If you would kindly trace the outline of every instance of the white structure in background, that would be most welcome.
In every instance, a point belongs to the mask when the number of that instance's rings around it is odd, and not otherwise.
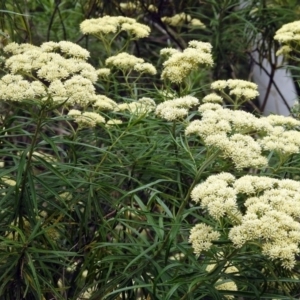
[[[287,116],[290,114],[290,108],[294,105],[298,97],[296,89],[289,70],[284,69],[283,57],[279,56],[277,59],[277,68],[274,73],[273,82],[270,82],[270,78],[268,74],[272,74],[272,67],[269,61],[265,57],[261,62],[262,67],[257,64],[253,64],[252,70],[254,82],[258,85],[260,107],[264,106],[263,113],[266,115],[272,114],[277,114]],[[259,61],[259,55],[257,51],[252,53],[253,61]],[[275,60],[275,54],[273,48],[271,57]],[[268,88],[269,84],[271,84],[269,92],[268,93]],[[267,95],[267,99],[265,100],[266,95]],[[283,67],[279,67],[283,65]]]
[[[290,114],[290,108],[294,105],[298,97],[297,93],[290,71],[284,68],[283,55],[276,58],[274,48],[270,56],[273,62],[277,62],[273,78],[273,82],[270,83],[270,78],[268,74],[272,74],[272,66],[268,59],[259,57],[259,53],[256,51],[252,52],[252,57],[255,63],[259,61],[261,65],[254,63],[252,67],[253,81],[258,85],[258,89],[260,94],[259,99],[261,109],[264,105],[263,112],[265,115],[276,114],[287,116]],[[250,1],[244,0],[240,0],[240,9],[245,8]],[[268,85],[271,84],[270,88],[268,93]],[[258,48],[254,44],[253,49]]]

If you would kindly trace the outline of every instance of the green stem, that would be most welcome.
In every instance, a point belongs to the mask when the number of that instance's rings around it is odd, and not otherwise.
[[[186,195],[177,213],[176,217],[176,221],[178,221],[179,218],[186,205],[190,199],[190,195],[196,184],[198,183],[201,176],[203,172],[219,154],[220,150],[216,150],[209,158],[203,163],[197,172],[195,178]]]
[[[22,180],[20,188],[21,191],[19,195],[17,205],[18,209],[16,213],[18,213],[19,224],[21,227],[23,222],[22,218],[23,214],[20,208],[22,204],[22,200],[24,197],[24,195],[26,184],[28,173],[30,170],[34,149],[36,145],[40,130],[42,126],[42,122],[44,119],[44,109],[41,109],[38,116],[38,119],[36,127],[30,147],[26,164],[25,169],[23,172]]]
[[[202,165],[198,171],[193,182],[188,191],[186,196],[181,205],[177,213],[175,220],[175,224],[179,224],[179,219],[181,215],[181,214],[190,198],[190,194],[192,190],[198,182],[203,172],[219,154],[219,150],[218,150],[212,154]],[[155,253],[152,258],[153,261],[160,253],[164,248],[169,241],[169,237],[170,237],[172,231],[169,231],[166,237],[161,246]],[[150,263],[152,261],[147,261],[146,265]]]
[[[176,121],[173,121],[172,129],[171,131],[172,137],[174,144],[174,152],[177,168],[178,172],[177,173],[177,178],[178,188],[180,193],[180,197],[183,197],[183,193],[181,183],[181,166],[179,162],[178,147],[176,141]]]

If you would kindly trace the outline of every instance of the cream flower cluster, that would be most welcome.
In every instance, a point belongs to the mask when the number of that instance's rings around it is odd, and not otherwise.
[[[206,209],[213,218],[218,220],[226,215],[239,215],[235,191],[231,185],[235,178],[234,176],[228,173],[222,173],[217,175],[208,177],[206,181],[198,185],[192,190],[191,195],[192,200],[197,203],[201,203],[201,206]]]
[[[299,221],[300,213],[300,182],[287,179],[280,180],[267,177],[258,177],[249,175],[236,179],[230,173],[222,173],[220,174],[211,176],[204,182],[196,186],[192,191],[191,196],[192,200],[200,204],[213,218],[218,219],[228,215],[234,215],[235,219],[229,232],[229,238],[238,249],[248,242],[253,242],[260,246],[263,254],[273,260],[279,260],[284,268],[290,269],[294,267],[295,263],[295,256],[300,252],[299,248],[300,238],[300,225]],[[243,215],[239,210],[236,199],[239,198],[246,199],[242,205],[244,213]],[[193,231],[193,239],[196,239],[195,234],[196,228]]]
[[[79,124],[80,127],[96,127],[96,125],[105,123],[105,119],[100,115],[98,113],[92,112],[83,112],[83,113],[80,111],[75,109],[71,109],[68,113],[68,116],[72,116],[70,117],[74,118],[75,122]]]
[[[148,11],[153,12],[158,12],[158,9],[155,5],[151,4],[148,6]]]
[[[211,84],[211,89],[225,93],[225,89],[227,88],[230,90],[229,93],[230,96],[233,96],[244,101],[251,100],[257,97],[259,94],[257,90],[257,85],[254,83],[248,81],[236,79],[230,79],[228,80],[220,80],[216,81]]]
[[[247,134],[255,132],[265,133],[272,131],[272,125],[264,118],[260,119],[249,113],[242,111],[234,111],[224,108],[220,105],[215,103],[205,103],[199,107],[199,111],[202,115],[202,119],[192,121],[187,127],[185,133],[186,135],[195,134],[199,135],[207,146],[212,146],[221,150],[222,154],[225,158],[230,158],[238,169],[250,167],[261,167],[267,165],[267,160],[262,154],[262,150],[260,145],[254,138]]]
[[[109,120],[108,120],[105,126],[109,128],[109,127],[122,124],[123,122],[122,120],[116,119],[111,119]]]
[[[218,279],[216,283],[215,282],[215,287],[217,290],[236,291],[238,290],[237,286],[234,281],[230,280],[231,279],[226,279],[226,274],[238,273],[240,271],[234,266],[228,266],[228,263],[227,263],[223,272],[226,273],[221,277],[223,278]],[[213,264],[211,264],[206,267],[206,271],[210,272],[211,271],[217,266]],[[234,299],[234,296],[229,295],[225,295],[223,296],[227,299]]]
[[[160,117],[169,121],[173,121],[184,118],[188,115],[189,109],[190,108],[199,104],[199,100],[197,98],[190,96],[186,96],[172,100],[168,100],[158,105],[156,108],[155,114]]]
[[[285,44],[290,42],[295,41],[298,43],[300,42],[300,21],[295,21],[284,25],[278,30],[276,32],[274,39],[280,42],[281,43]]]
[[[10,74],[3,76],[0,81],[0,99],[15,101],[21,101],[27,99],[38,99],[42,101],[47,101],[51,99],[59,104],[67,101],[68,106],[73,104],[85,105],[94,101],[96,96],[94,84],[97,80],[98,76],[97,72],[92,65],[86,62],[89,56],[89,52],[77,45],[70,42],[62,41],[58,43],[52,42],[46,42],[39,47],[27,44],[23,44],[11,43],[4,48],[5,52],[13,55],[6,60],[5,65]]]
[[[108,97],[103,95],[97,95],[96,98],[95,102],[91,105],[94,107],[98,110],[102,111],[107,110],[112,111],[116,109],[117,105],[117,103]]]
[[[243,111],[235,111],[225,108],[218,104],[209,102],[202,105],[198,109],[202,116],[202,120],[193,120],[187,127],[185,131],[186,135],[196,134],[200,136],[206,145],[215,147],[221,150],[222,154],[225,158],[230,158],[238,169],[250,167],[262,167],[267,165],[267,159],[262,155],[262,151],[274,151],[280,156],[285,158],[293,154],[300,153],[300,133],[299,131],[300,121],[290,117],[271,115],[267,117],[258,118],[251,114]],[[257,132],[260,135],[252,135]]]
[[[216,282],[215,287],[218,290],[232,291],[236,291],[238,290],[237,286],[234,281],[226,279],[223,280],[221,279]],[[235,299],[235,297],[231,295],[225,295],[223,296],[227,299]]]
[[[39,99],[44,97],[47,95],[46,90],[43,84],[39,81],[34,80],[30,82],[24,79],[21,75],[16,75],[8,74],[3,76],[0,80],[0,100],[18,101],[22,101],[22,100],[38,98]]]
[[[271,133],[258,141],[261,146],[264,150],[277,152],[280,156],[287,157],[293,154],[300,153],[300,132],[295,130],[287,130],[282,126],[275,126]]]
[[[202,251],[205,251],[210,249],[214,240],[218,240],[220,236],[220,232],[214,231],[212,227],[208,225],[204,224],[197,224],[196,226],[192,228],[190,234],[189,238],[189,242],[191,243],[193,248],[196,255],[200,255]]]
[[[135,3],[130,1],[128,2],[121,2],[119,5],[121,10],[127,12],[134,12],[134,11],[136,12],[140,10],[141,8],[140,4],[139,2]]]
[[[267,118],[269,123],[272,125],[277,126],[282,126],[286,128],[293,128],[298,126],[299,128],[300,124],[300,121],[292,117],[288,117],[279,115],[269,115]]]
[[[83,34],[89,34],[94,35],[101,38],[103,35],[112,34],[116,34],[125,31],[130,35],[132,39],[136,39],[143,38],[149,36],[151,30],[149,26],[138,23],[135,19],[121,16],[103,16],[105,17],[94,19],[88,19],[84,21],[80,24],[80,29]]]
[[[193,70],[197,70],[200,65],[209,66],[213,66],[213,61],[211,51],[212,47],[211,44],[194,40],[189,42],[189,46],[183,52],[173,49],[167,48],[161,50],[161,55],[169,55],[169,57],[163,64],[164,69],[161,75],[161,79],[167,79],[174,83],[180,84]]]
[[[111,73],[111,70],[108,68],[101,68],[96,71],[98,76],[98,77],[102,77],[104,78],[108,77]]]
[[[183,12],[184,13],[177,14],[171,17],[162,17],[161,19],[164,23],[175,27],[182,26],[185,24],[186,24],[192,27],[196,27],[205,28],[205,26],[199,19],[193,18],[190,15]]]
[[[281,43],[282,46],[276,53],[277,56],[282,55],[290,56],[290,53],[294,50],[298,51],[299,53],[300,37],[300,21],[295,21],[284,25],[278,30],[276,32],[274,39]]]
[[[116,108],[113,110],[118,111],[126,111],[126,110],[135,115],[142,115],[147,114],[155,110],[156,106],[155,102],[153,99],[145,97],[142,98],[141,97],[138,101],[134,101],[129,103],[124,103],[118,104]]]
[[[259,143],[264,150],[270,151],[274,151],[283,156],[286,157],[300,152],[300,132],[293,129],[299,129],[300,121],[297,120],[291,117],[287,117],[274,115],[269,115],[266,119],[273,127],[269,134],[265,136],[258,140]]]
[[[207,95],[202,99],[203,104],[204,103],[218,103],[222,104],[223,102],[223,98],[215,93],[211,93]]]
[[[12,179],[8,176],[3,176],[0,178],[0,182],[1,181],[6,185],[10,186],[14,186],[16,185],[16,181]],[[3,186],[0,185],[1,189]]]
[[[152,75],[154,75],[157,73],[156,69],[152,64],[144,62],[144,59],[140,58],[138,58],[125,52],[123,52],[113,56],[107,58],[105,62],[107,66],[113,67],[126,71],[130,70],[134,70],[140,73],[148,73]]]

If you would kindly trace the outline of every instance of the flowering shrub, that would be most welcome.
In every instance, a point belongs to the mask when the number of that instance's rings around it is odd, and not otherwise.
[[[219,80],[211,83],[212,92],[203,97],[198,97],[189,80],[198,72],[213,65],[211,45],[200,41],[191,40],[186,49],[163,48],[158,59],[166,57],[165,61],[155,66],[139,56],[125,52],[131,41],[149,36],[150,28],[129,17],[106,17],[86,20],[79,25],[83,34],[96,36],[105,48],[107,57],[98,70],[87,61],[91,54],[85,49],[68,41],[42,43],[40,47],[27,44],[10,43],[4,49],[4,74],[0,80],[0,99],[3,110],[0,120],[1,131],[0,206],[0,295],[8,299],[197,299],[205,297],[212,299],[242,297],[283,299],[296,296],[300,234],[299,216],[300,212],[298,172],[300,144],[299,129],[300,121],[290,117],[274,116],[262,117],[240,110],[241,105],[254,99],[258,94],[256,84],[242,80]],[[193,19],[184,14],[172,19],[162,19],[171,26],[181,25],[183,18],[193,24]],[[145,89],[153,79],[160,80],[161,86]],[[112,45],[120,39],[123,46],[116,50]],[[128,10],[135,6],[121,5],[121,9]],[[119,94],[118,85],[124,87]]]

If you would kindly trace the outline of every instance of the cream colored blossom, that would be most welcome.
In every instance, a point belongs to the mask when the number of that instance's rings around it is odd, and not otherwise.
[[[76,75],[62,83],[61,81],[57,80],[53,82],[49,85],[48,92],[51,96],[55,102],[63,102],[67,100],[69,105],[81,104],[83,106],[96,100],[95,88],[90,80],[85,78],[80,75]]]
[[[169,121],[172,121],[186,117],[188,113],[188,109],[199,104],[199,100],[197,98],[190,96],[186,96],[172,100],[168,100],[164,102],[159,104],[156,108],[155,114],[160,117],[165,119]]]
[[[155,5],[151,4],[148,6],[148,11],[153,12],[158,12],[158,9]]]
[[[237,286],[232,280],[228,279],[226,279],[226,274],[238,273],[240,271],[234,266],[229,266],[228,263],[227,263],[224,268],[224,271],[222,272],[226,273],[219,279],[217,281],[215,284],[215,288],[218,290],[234,291],[238,291]],[[211,272],[216,266],[215,264],[211,264],[207,266],[206,269],[207,272]],[[225,295],[223,296],[227,299],[234,299],[234,296],[229,295]]]
[[[263,191],[272,189],[275,183],[278,183],[275,179],[267,177],[261,177],[249,175],[246,175],[236,180],[234,184],[234,187],[237,192],[238,193],[242,193],[248,195],[255,195]]]
[[[94,101],[96,96],[93,84],[97,81],[98,74],[94,67],[85,61],[89,56],[89,52],[78,45],[66,41],[62,41],[58,43],[52,42],[47,42],[38,47],[25,44],[18,44],[14,43],[5,47],[5,51],[13,54],[6,62],[5,66],[11,74],[3,76],[0,82],[0,99],[14,101],[31,100],[35,100],[60,103],[65,103],[65,105],[72,105],[76,104],[85,105]],[[36,77],[36,80],[32,80],[33,73]]]
[[[177,96],[177,94],[171,91],[163,90],[159,90],[158,93],[163,99],[164,101],[167,100],[171,100],[176,98]]]
[[[183,24],[188,24],[191,20],[192,19],[190,15],[186,14],[183,12],[184,13],[177,14],[171,17],[166,17],[166,16],[161,18],[162,22],[166,23],[167,24],[175,27],[185,25]]]
[[[65,201],[71,201],[73,197],[72,194],[73,193],[67,192],[62,192],[64,193],[60,193],[59,196],[59,197]]]
[[[282,155],[287,156],[298,153],[300,152],[300,133],[299,131],[291,130],[286,130],[284,127],[280,126],[275,126],[271,132],[267,135],[261,138],[259,141],[260,144],[264,150],[272,151],[276,151],[278,153]]]
[[[20,44],[13,42],[4,47],[4,52],[11,53],[11,54],[16,55],[24,52],[29,50],[33,51],[38,49],[38,47],[31,44],[26,43]]]
[[[278,126],[282,126],[286,127],[291,128],[295,127],[300,126],[300,121],[292,117],[283,116],[279,115],[270,115],[266,117],[268,122],[272,125]]]
[[[46,52],[50,52],[54,51],[59,50],[64,54],[68,56],[80,59],[86,60],[90,57],[90,53],[85,49],[76,44],[73,43],[68,41],[61,41],[57,43],[52,42],[48,42],[44,43],[41,47],[41,50]],[[49,46],[53,44],[53,47]]]
[[[125,31],[129,34],[132,39],[137,39],[147,37],[150,33],[150,27],[137,22],[135,19],[126,17],[118,16],[115,17],[111,16],[103,16],[105,17],[94,19],[88,19],[84,21],[80,24],[80,29],[83,34],[91,34],[100,37],[107,34],[116,33],[120,33],[121,31]]]
[[[288,56],[293,49],[289,46],[287,45],[282,46],[278,51],[277,49],[276,56],[285,55],[283,56]]]
[[[284,268],[290,269],[294,267],[295,263],[295,256],[299,254],[300,234],[300,225],[299,221],[300,213],[300,183],[296,181],[288,179],[281,180],[262,176],[247,175],[235,180],[233,175],[227,173],[220,173],[222,174],[209,176],[206,181],[202,182],[193,189],[191,195],[192,200],[201,204],[202,208],[208,212],[213,218],[218,219],[234,214],[233,218],[228,218],[233,222],[231,223],[228,237],[233,243],[234,247],[240,248],[249,242],[254,243],[259,246],[260,251],[272,260],[278,260]],[[243,199],[242,210],[241,212],[235,203],[238,196]]]
[[[58,160],[52,155],[47,153],[35,151],[32,153],[32,160],[34,161],[38,161],[37,157],[38,158],[41,158],[46,161],[49,162],[54,162]]]
[[[178,53],[182,53],[178,50],[173,48],[167,47],[168,48],[164,48],[160,50],[160,55],[163,56],[173,56],[171,55]]]
[[[149,36],[150,32],[150,27],[149,27],[146,25],[145,25],[138,23],[133,24],[123,23],[121,26],[121,30],[124,31],[125,31],[134,39],[138,39],[143,38]]]
[[[8,176],[2,176],[0,179],[3,183],[10,186],[14,186],[16,185],[16,181],[12,179]]]
[[[86,268],[82,273],[82,275],[81,273],[82,277],[86,278],[88,274],[88,270]]]
[[[189,25],[192,27],[206,28],[205,24],[200,20],[195,18],[194,18],[190,21]]]
[[[299,42],[300,32],[300,21],[295,21],[284,25],[278,30],[276,32],[274,39],[284,44],[287,43],[294,41],[295,41]]]
[[[155,75],[157,73],[156,69],[152,64],[148,63],[138,63],[134,65],[133,69],[138,72],[141,73],[147,73],[151,75]]]
[[[139,99],[138,102],[148,107],[149,107],[149,110],[150,108],[152,112],[156,107],[156,104],[154,100],[151,98],[147,97],[143,97]]]
[[[213,244],[211,243],[214,241],[218,240],[220,236],[220,232],[214,231],[212,227],[208,225],[204,224],[198,224],[192,228],[190,234],[189,238],[189,242],[192,243],[193,250],[196,255],[200,255],[202,251],[206,251],[210,249]]]
[[[221,279],[216,282],[215,287],[217,290],[234,291],[238,291],[237,284],[236,286],[235,282],[229,279],[227,279],[223,280]],[[235,297],[231,295],[225,295],[223,296],[227,299],[235,299]]]
[[[78,111],[74,110],[72,110],[67,114],[70,116],[74,118],[75,122],[79,124],[79,126],[84,127],[94,127],[98,124],[100,124],[105,123],[105,119],[100,115],[98,113],[92,112],[84,112],[79,114]]]
[[[29,100],[38,99],[42,98],[46,96],[46,89],[42,83],[38,81],[30,81],[24,80],[21,75],[14,75],[8,74],[3,76],[0,80],[0,99],[8,101],[16,101]]]
[[[106,65],[111,66],[113,66],[122,69],[132,69],[136,64],[145,62],[144,61],[144,60],[133,55],[131,55],[125,52],[123,52],[113,56],[112,56],[106,59]]]
[[[225,89],[228,85],[226,80],[220,80],[213,82],[211,85],[211,89],[216,90],[221,90]]]
[[[155,107],[152,102],[141,100],[143,101],[135,101],[128,103],[124,103],[118,104],[116,108],[115,107],[115,111],[126,111],[126,110],[135,115],[146,115],[151,112],[155,109]]]
[[[91,299],[91,298],[93,294],[97,289],[96,285],[94,286],[93,286],[89,288],[84,292],[80,294],[78,298],[75,300],[87,300]]]
[[[129,12],[137,11],[140,7],[139,3],[135,4],[137,3],[132,2],[128,1],[130,2],[121,2],[119,5],[122,11]]]
[[[225,90],[227,87],[229,90],[228,94],[237,98],[241,98],[243,101],[255,99],[259,94],[257,90],[257,85],[251,82],[243,80],[235,79],[230,79],[226,81],[225,80],[221,80],[214,82],[210,85],[213,90],[221,91],[227,93]]]
[[[97,70],[96,71],[99,77],[107,77],[111,74],[111,70],[108,68],[101,68]]]
[[[183,52],[179,52],[175,51],[172,53],[169,49],[168,52],[160,52],[164,54],[167,53],[171,56],[163,63],[164,68],[160,78],[167,79],[174,83],[181,83],[193,70],[197,70],[200,65],[208,66],[212,66],[213,62],[211,52],[211,44],[197,41],[190,41],[188,47]]]
[[[262,150],[259,144],[250,136],[239,134],[235,134],[225,140],[229,142],[218,141],[214,140],[213,143],[209,137],[206,138],[206,145],[212,145],[219,148],[223,153],[224,157],[231,158],[237,169],[241,169],[249,167],[249,163],[251,163],[251,167],[258,168],[262,167],[267,166],[268,162],[267,158],[262,155]]]
[[[105,123],[105,119],[100,115],[98,113],[90,112],[86,112],[82,113],[83,120],[79,122],[82,123],[82,122],[88,124],[89,124],[90,127],[94,127],[98,124]],[[87,121],[82,121],[85,120]]]
[[[109,120],[108,120],[105,126],[108,127],[109,127],[122,124],[123,122],[122,120],[116,119],[111,119]]]
[[[81,111],[75,109],[71,109],[68,113],[69,116],[80,116],[81,115]]]
[[[30,73],[33,71],[39,71],[47,75],[47,71],[40,71],[40,69],[47,68],[49,69],[48,73],[55,68],[57,68],[56,72],[63,72],[61,78],[64,78],[68,75],[79,72],[88,68],[95,72],[94,68],[84,61],[89,57],[89,52],[81,47],[70,42],[61,41],[60,43],[48,42],[41,45],[41,47],[24,47],[28,44],[14,44],[14,48],[19,48],[19,51],[15,51],[17,53],[6,60],[6,67],[13,73],[21,72]],[[9,45],[4,48],[5,52],[9,52],[10,48]],[[53,80],[61,77],[57,77],[51,80]],[[41,74],[42,78],[44,78]]]
[[[93,106],[94,107],[102,111],[103,110],[108,110],[112,111],[113,110],[117,107],[117,103],[111,99],[107,97],[104,95],[97,95],[95,99],[97,100],[92,104]]]
[[[212,94],[209,94],[202,99],[203,103],[209,102],[210,103],[223,103],[223,98],[215,93],[210,93]]]
[[[241,225],[233,227],[230,231],[229,237],[233,242],[236,247],[240,247],[248,241],[260,241],[262,244],[262,252],[273,260],[276,259],[281,261],[283,267],[290,268],[294,266],[295,262],[295,257],[299,252],[298,245],[300,241],[300,224],[290,216],[281,211],[275,210],[268,206],[257,202],[256,208],[254,212],[250,210],[250,211],[246,213],[242,220]]]
[[[260,119],[249,113],[242,111],[233,111],[215,103],[205,103],[199,107],[199,111],[202,115],[202,119],[192,121],[187,127],[185,131],[185,135],[197,134],[203,141],[205,145],[217,148],[222,152],[219,154],[225,158],[230,158],[238,169],[250,167],[259,168],[268,164],[267,158],[263,156],[261,142],[252,137],[248,133],[258,132],[265,135],[273,130],[272,125],[264,118]]]
[[[80,25],[80,30],[83,34],[102,35],[106,35],[111,33],[115,33],[120,30],[120,21],[117,17],[105,16],[104,17],[95,19],[95,18],[88,19],[83,21]]]
[[[199,184],[192,190],[191,195],[191,199],[197,203],[200,203],[203,208],[207,209],[208,213],[215,219],[219,219],[223,217],[227,214],[237,214],[238,210],[237,209],[236,194],[234,190],[231,186],[231,182],[235,179],[232,175],[228,173],[221,173],[220,175],[212,176],[208,177],[207,181],[203,183]]]
[[[184,13],[175,14],[174,16],[170,17],[166,17],[166,16],[161,18],[162,22],[171,26],[177,27],[185,25],[188,25],[194,27],[198,27],[205,28],[205,25],[198,19],[192,18],[190,15],[183,12]]]

